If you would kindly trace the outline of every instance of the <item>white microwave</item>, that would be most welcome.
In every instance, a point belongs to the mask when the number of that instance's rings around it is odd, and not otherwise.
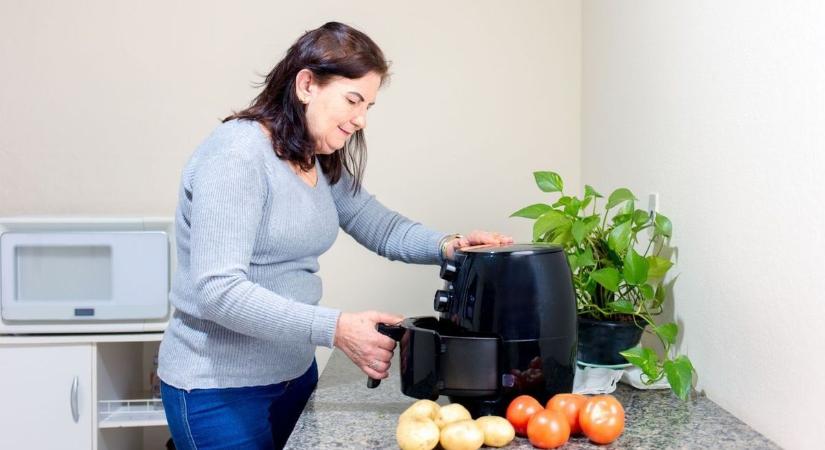
[[[0,218],[0,334],[141,332],[146,331],[162,331],[168,322],[170,312],[169,299],[169,284],[174,265],[174,220],[162,218],[18,218]]]

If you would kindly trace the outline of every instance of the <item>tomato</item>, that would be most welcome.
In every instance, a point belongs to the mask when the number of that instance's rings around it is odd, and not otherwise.
[[[560,412],[565,415],[570,426],[570,433],[573,435],[581,433],[581,428],[579,422],[579,413],[587,400],[585,396],[578,394],[557,394],[550,399],[546,405],[546,409],[554,410]]]
[[[533,446],[544,449],[555,448],[560,446],[566,443],[570,436],[570,427],[567,419],[563,413],[553,410],[545,409],[534,414],[530,419],[527,426],[527,435],[530,442]]]
[[[521,395],[512,400],[507,409],[506,414],[506,418],[513,426],[517,434],[522,435],[526,435],[527,425],[529,420],[536,412],[543,410],[542,405],[534,398],[528,395]]]
[[[579,422],[582,430],[587,437],[592,441],[599,444],[607,444],[617,439],[623,433],[625,422],[625,415],[624,410],[621,404],[616,398],[611,395],[598,395],[588,399],[579,415]]]

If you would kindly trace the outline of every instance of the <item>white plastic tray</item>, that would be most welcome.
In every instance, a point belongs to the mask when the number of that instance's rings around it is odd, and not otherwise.
[[[161,399],[135,399],[133,400],[106,400],[98,402],[98,428],[105,428],[141,427],[152,426],[162,426],[167,425],[166,417]]]

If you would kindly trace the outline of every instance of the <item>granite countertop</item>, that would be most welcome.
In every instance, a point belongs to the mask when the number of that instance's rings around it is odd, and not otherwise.
[[[366,388],[366,376],[348,360],[342,352],[335,350],[332,355],[287,444],[286,449],[396,449],[395,432],[398,416],[416,400],[401,394],[396,357],[389,378],[384,380],[377,389]],[[562,449],[612,449],[723,448],[774,449],[779,447],[705,397],[697,396],[687,402],[680,401],[667,390],[642,391],[620,383],[614,394],[622,403],[626,412],[626,428],[622,436],[612,444],[601,446],[593,444],[583,437],[572,437]],[[517,437],[506,449],[534,449],[526,438]],[[449,399],[442,396],[438,403],[447,404]]]

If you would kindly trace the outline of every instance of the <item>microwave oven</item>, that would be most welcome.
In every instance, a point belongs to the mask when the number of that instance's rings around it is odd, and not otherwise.
[[[162,331],[167,325],[170,313],[169,286],[175,264],[174,243],[174,220],[167,218],[112,218],[17,217],[0,219],[0,334],[100,333]]]

